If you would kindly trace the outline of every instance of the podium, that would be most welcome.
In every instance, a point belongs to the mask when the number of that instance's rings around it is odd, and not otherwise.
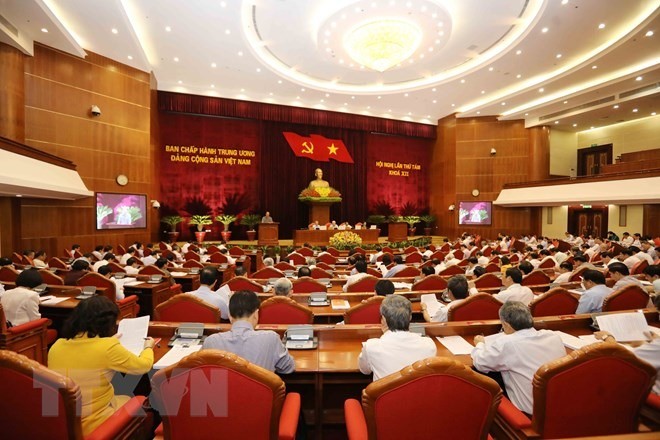
[[[394,222],[388,224],[388,242],[399,242],[407,240],[408,230],[408,224],[404,222]]]
[[[258,245],[279,245],[279,223],[275,222],[270,223],[260,223],[258,226]]]
[[[314,223],[312,222],[318,221],[320,225],[324,225],[330,222],[330,207],[334,202],[310,201],[305,203],[307,203],[309,207],[309,223]]]

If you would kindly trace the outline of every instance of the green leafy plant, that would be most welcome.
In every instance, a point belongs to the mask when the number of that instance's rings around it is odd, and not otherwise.
[[[235,221],[237,217],[235,215],[227,214],[222,214],[215,217],[215,220],[223,224],[224,225],[224,229],[226,232],[229,228],[229,225]]]
[[[204,226],[211,225],[213,222],[210,215],[192,215],[189,221],[190,226],[191,225],[195,225],[196,226],[198,231],[202,232],[204,228]]]
[[[182,217],[178,215],[169,215],[167,216],[166,216],[161,219],[161,223],[163,223],[169,226],[170,232],[175,232],[176,228],[177,225],[183,221]]]
[[[411,229],[416,224],[420,222],[420,217],[415,215],[408,215],[410,216],[406,216],[402,217],[403,222],[407,223]]]
[[[191,198],[187,199],[183,207],[183,211],[185,211],[188,215],[193,216],[208,216],[210,219],[210,213],[212,212],[212,208],[200,197],[196,196]]]
[[[423,223],[424,222],[427,228],[430,228],[432,224],[436,219],[435,215],[427,214],[422,216],[421,215],[420,219]]]
[[[402,216],[396,215],[391,215],[387,217],[387,221],[390,223],[393,223],[400,222],[404,221]]]
[[[366,220],[367,223],[374,224],[378,225],[386,222],[386,218],[384,215],[376,214],[372,214],[374,215],[369,215]]]
[[[400,209],[400,214],[403,216],[414,216],[418,214],[418,210],[417,205],[416,205],[408,200]]]
[[[259,215],[255,214],[245,214],[241,219],[240,224],[248,226],[249,230],[254,230],[254,227],[261,222],[261,219]]]

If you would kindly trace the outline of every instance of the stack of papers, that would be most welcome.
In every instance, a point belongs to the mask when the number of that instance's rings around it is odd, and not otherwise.
[[[43,305],[55,305],[69,299],[69,297],[57,297],[50,295],[46,296],[44,296],[40,298],[40,303]]]
[[[445,337],[437,337],[438,341],[443,345],[454,355],[469,355],[474,347],[461,336],[449,336]]]
[[[184,272],[172,272],[169,274],[173,277],[180,277],[188,275],[188,273]]]
[[[345,310],[350,309],[350,305],[348,301],[347,300],[337,299],[332,299],[331,302],[331,306],[333,310]]]
[[[426,305],[426,310],[427,308],[428,315],[432,317],[436,315],[437,311],[440,309],[441,305],[437,299],[436,294],[425,294],[420,296],[421,303]]]
[[[121,335],[119,341],[126,349],[136,355],[140,354],[144,348],[144,341],[147,336],[150,316],[146,316],[131,319],[125,318],[120,321],[117,332]]]
[[[153,365],[153,369],[158,370],[169,366],[177,363],[185,357],[198,351],[203,347],[200,345],[199,345],[185,347],[181,346],[176,346],[172,347],[168,353],[163,356],[160,360]]]
[[[564,332],[560,331],[555,332],[560,336],[563,343],[565,347],[575,350],[579,349],[587,345],[589,345],[593,342],[576,337]]]
[[[597,322],[600,329],[611,333],[618,342],[641,341],[648,339],[643,333],[651,331],[646,321],[644,314],[640,312],[633,312],[631,313],[617,313],[605,315],[600,315],[596,317]]]

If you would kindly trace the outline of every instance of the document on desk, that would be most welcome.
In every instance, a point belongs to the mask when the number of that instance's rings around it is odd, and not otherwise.
[[[640,341],[648,339],[643,333],[649,331],[649,327],[646,321],[644,314],[640,312],[633,312],[631,313],[619,313],[597,316],[596,319],[600,330],[610,332],[618,342]]]
[[[153,369],[158,370],[169,366],[177,363],[185,357],[198,351],[202,348],[202,345],[186,346],[175,346],[170,349],[160,360],[153,365]]]
[[[437,299],[436,294],[422,294],[420,298],[421,303],[426,305],[426,308],[429,316],[431,317],[435,316],[438,310],[440,309],[441,305]]]
[[[345,310],[350,309],[350,304],[347,300],[337,299],[332,299],[331,302],[331,306],[333,310]]]
[[[71,298],[67,297],[62,297],[48,296],[44,296],[46,297],[41,297],[40,300],[42,305],[55,305],[59,303],[63,302]]]
[[[182,277],[188,275],[188,273],[186,272],[172,272],[169,274],[173,277]]]
[[[437,337],[438,341],[443,345],[454,355],[469,355],[474,347],[461,336],[449,336],[445,337]]]
[[[398,282],[394,282],[393,284],[396,290],[410,290],[412,286],[412,283]]]
[[[139,355],[142,351],[144,347],[144,341],[147,336],[150,316],[144,316],[137,318],[125,318],[120,321],[117,332],[121,334],[119,341],[126,349],[136,355]]]
[[[555,331],[560,337],[565,347],[575,350],[580,349],[585,346],[590,344],[593,342],[576,337],[564,332],[560,331]]]
[[[138,285],[143,283],[143,281],[135,280],[136,281],[132,281],[125,283],[124,282],[124,286],[133,286]]]

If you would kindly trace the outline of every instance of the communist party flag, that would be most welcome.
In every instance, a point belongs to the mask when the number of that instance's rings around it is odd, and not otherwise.
[[[284,136],[294,153],[298,157],[305,157],[312,160],[328,162],[331,159],[346,163],[354,163],[352,158],[343,141],[334,139],[329,139],[319,135],[310,135],[309,137],[301,136],[292,132],[283,132]]]

